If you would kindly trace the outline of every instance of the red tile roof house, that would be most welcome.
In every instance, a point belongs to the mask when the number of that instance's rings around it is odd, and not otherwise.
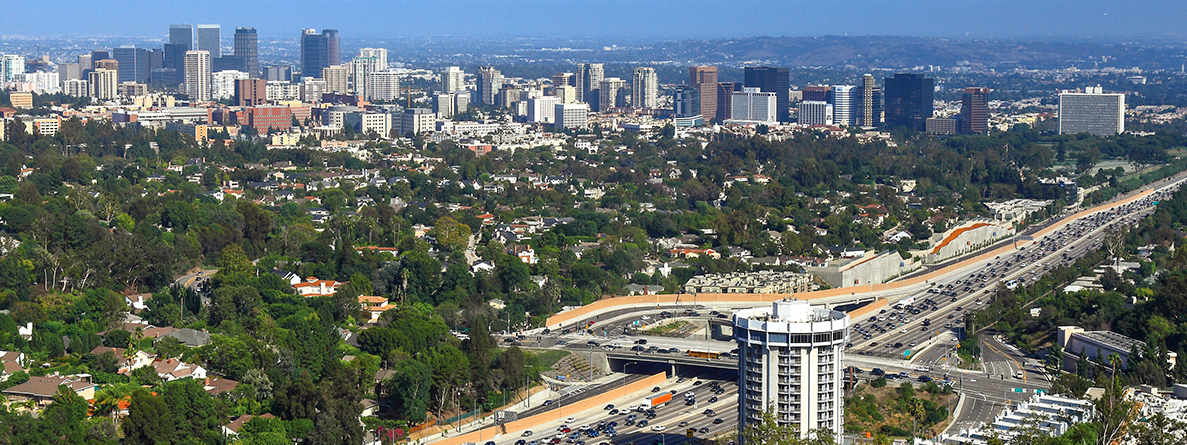
[[[293,286],[301,296],[308,297],[330,296],[335,294],[338,288],[344,283],[332,280],[321,280],[315,277],[308,277],[304,282],[293,285]]]

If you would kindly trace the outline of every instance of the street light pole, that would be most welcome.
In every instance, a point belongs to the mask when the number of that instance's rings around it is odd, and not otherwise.
[[[531,397],[529,380],[530,382],[530,374],[525,372],[525,408],[530,408],[530,397]],[[531,367],[525,364],[524,369],[528,369]]]
[[[621,383],[620,388],[621,389],[625,387],[626,369],[627,366],[632,365],[637,365],[637,362],[628,362],[623,365],[623,375]]]

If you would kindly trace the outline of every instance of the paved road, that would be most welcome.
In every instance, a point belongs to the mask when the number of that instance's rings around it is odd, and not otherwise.
[[[197,285],[213,276],[217,271],[217,269],[204,269],[197,272],[185,274],[175,279],[174,284],[180,286],[192,289]]]
[[[706,433],[696,433],[702,438],[733,431],[737,424],[737,385],[728,371],[708,374],[703,378],[676,379],[672,378],[659,385],[660,391],[676,391],[671,403],[656,409],[656,418],[650,419],[645,427],[625,425],[628,414],[635,414],[641,421],[643,416],[637,412],[610,414],[611,411],[602,406],[584,411],[565,415],[574,419],[570,422],[562,421],[547,423],[538,427],[527,437],[523,431],[508,431],[506,435],[496,436],[496,430],[492,427],[485,429],[492,436],[480,438],[480,445],[492,440],[497,445],[515,445],[520,439],[527,443],[539,440],[541,445],[559,434],[557,430],[561,425],[567,425],[574,430],[583,425],[596,426],[600,421],[619,422],[615,428],[618,434],[614,437],[601,436],[592,438],[584,435],[570,442],[567,433],[561,443],[568,445],[580,440],[593,444],[603,443],[616,444],[649,444],[656,440],[669,444],[679,444],[686,440],[685,432],[688,428],[707,429]],[[637,405],[647,397],[656,394],[648,389],[611,402],[617,409]],[[725,392],[719,395],[710,393],[709,384],[715,380]],[[684,398],[687,392],[693,392],[695,405],[685,405]],[[717,415],[710,416],[702,413],[707,409],[713,409]],[[656,431],[655,426],[663,426],[663,431]],[[721,419],[721,423],[713,424],[715,419]],[[715,402],[709,402],[715,396]]]
[[[1117,209],[1099,212],[1068,224],[1059,230],[1048,234],[1014,255],[1001,255],[976,268],[968,268],[934,281],[934,287],[900,301],[914,299],[913,312],[889,308],[854,321],[850,354],[905,358],[922,363],[933,364],[942,359],[951,345],[949,331],[963,336],[963,318],[968,311],[975,310],[990,300],[999,285],[1015,282],[1020,286],[1032,282],[1060,265],[1068,265],[1089,252],[1099,248],[1103,236],[1111,227],[1119,225],[1135,225],[1137,221],[1153,213],[1154,209],[1150,204],[1169,195],[1169,189]],[[918,348],[933,347],[922,354]]]

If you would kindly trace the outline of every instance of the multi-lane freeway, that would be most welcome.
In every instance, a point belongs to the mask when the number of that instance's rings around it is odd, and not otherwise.
[[[960,333],[964,328],[964,315],[989,303],[999,286],[1012,288],[1029,284],[1058,266],[1070,264],[1090,251],[1099,249],[1104,235],[1117,226],[1132,225],[1154,211],[1153,203],[1166,198],[1178,186],[1169,186],[1144,198],[1116,208],[1095,213],[1070,223],[1023,246],[1013,254],[1000,255],[973,268],[966,268],[931,282],[931,286],[925,290],[900,300],[893,306],[852,321],[850,354],[901,358],[930,365],[938,365],[946,361],[955,346],[949,333]],[[920,348],[929,348],[929,354],[919,354]],[[1021,371],[1013,368],[1010,375]]]
[[[1134,223],[1153,212],[1153,203],[1168,198],[1186,175],[1181,174],[1156,186],[1155,190],[1143,199],[1068,221],[1044,223],[1041,228],[1061,224],[1058,229],[1019,243],[1019,249],[931,280],[914,292],[895,292],[889,295],[893,300],[887,308],[854,318],[845,363],[856,371],[852,378],[873,378],[873,373],[900,374],[914,381],[924,377],[948,381],[967,397],[953,426],[961,428],[992,419],[1006,402],[1023,400],[1051,384],[1036,362],[993,337],[982,337],[983,370],[970,372],[949,366],[964,328],[964,315],[988,303],[998,286],[1024,286],[1060,265],[1069,264],[1100,245],[1109,227]],[[698,305],[690,300],[644,308],[626,307],[604,311],[572,322],[566,330],[539,330],[517,340],[525,346],[566,348],[584,353],[609,352],[612,368],[634,355],[635,360],[655,365],[695,363],[686,354],[691,348],[727,353],[718,359],[700,359],[710,366],[700,368],[706,381],[716,381],[725,392],[711,402],[687,381],[677,383],[674,376],[660,390],[695,393],[695,409],[685,408],[679,400],[658,410],[645,428],[625,424],[626,415],[592,412],[578,414],[568,427],[604,424],[599,434],[558,437],[559,424],[539,426],[530,436],[514,437],[514,433],[496,440],[494,445],[540,445],[552,442],[580,445],[584,442],[639,443],[683,441],[688,427],[711,436],[736,424],[736,374],[727,369],[737,360],[729,354],[735,346],[724,330],[711,337],[713,324],[727,324],[733,309],[754,306],[742,304]],[[640,324],[650,324],[663,316],[689,319],[710,329],[691,338],[648,337],[635,328]],[[604,435],[610,422],[618,422],[610,439]],[[716,416],[704,415],[705,404],[718,412]],[[614,404],[639,402],[625,398]],[[527,415],[550,407],[537,407]],[[1036,234],[1035,227],[1025,233]]]
[[[481,441],[485,445],[579,445],[605,443],[628,443],[643,444],[660,443],[677,445],[687,441],[688,430],[692,428],[694,437],[705,439],[731,433],[737,426],[737,386],[730,371],[708,372],[699,378],[671,378],[648,391],[617,399],[604,406],[573,414],[561,420],[543,424],[527,431],[510,431],[495,438],[493,428],[489,429],[492,439]],[[671,401],[654,408],[652,413],[637,408],[647,397],[665,393],[671,393]]]

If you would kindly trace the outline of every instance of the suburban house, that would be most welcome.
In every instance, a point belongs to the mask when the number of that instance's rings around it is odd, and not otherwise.
[[[24,370],[26,361],[27,360],[23,352],[15,351],[0,351],[0,380],[4,380],[10,375],[20,371]]]
[[[234,389],[238,386],[239,382],[237,381],[223,378],[211,377],[204,380],[204,389],[208,394],[216,396]]]
[[[79,374],[67,376],[56,375],[33,377],[27,382],[11,387],[0,392],[14,402],[32,401],[39,405],[46,405],[51,403],[60,386],[64,385],[68,387],[84,399],[93,399],[98,385],[92,383],[90,374]]]
[[[134,369],[151,364],[154,357],[143,351],[137,351],[130,357],[126,356],[126,349],[122,348],[115,348],[103,346],[98,346],[89,352],[95,355],[101,355],[107,352],[112,352],[118,360],[117,365],[117,373],[124,374],[128,374]]]
[[[157,374],[165,381],[170,381],[187,378],[192,378],[202,380],[206,379],[207,375],[207,371],[200,366],[193,364],[188,364],[176,359],[155,360],[151,365],[155,368]]]
[[[344,283],[332,280],[322,280],[315,277],[307,277],[304,282],[293,285],[299,295],[306,297],[312,297],[331,296],[335,294],[337,289]]]
[[[369,312],[370,316],[369,322],[376,322],[383,312],[396,308],[396,305],[388,304],[388,300],[386,297],[374,296],[359,296],[358,300],[363,310]]]
[[[186,328],[176,330],[163,334],[160,338],[168,337],[176,339],[188,347],[198,347],[206,345],[210,340],[210,334],[204,330],[198,330]]]
[[[283,280],[287,282],[292,286],[298,285],[302,281],[300,276],[294,273],[282,270],[277,269],[273,269],[271,273],[279,277]]]
[[[249,414],[245,414],[240,416],[229,424],[223,426],[222,429],[224,436],[229,439],[233,439],[238,437],[240,431],[246,423],[252,419],[257,417],[266,419],[276,417],[271,414],[265,414],[258,416],[254,416]]]

